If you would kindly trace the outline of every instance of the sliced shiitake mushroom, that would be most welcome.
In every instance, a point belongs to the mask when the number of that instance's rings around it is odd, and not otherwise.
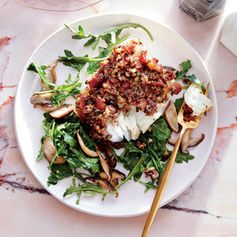
[[[95,178],[94,181],[95,183],[104,189],[111,191],[115,190],[114,189],[112,185],[106,180],[97,178]]]
[[[115,188],[118,184],[119,180],[124,180],[126,177],[127,176],[123,173],[115,169],[115,171],[114,169],[111,173],[111,179],[109,179],[109,176],[103,171],[102,171],[97,175],[102,179],[107,180],[112,186],[113,187]]]
[[[56,83],[57,81],[56,66],[57,68],[58,61],[57,60],[51,64],[50,67],[50,71],[51,75],[52,83]]]
[[[51,104],[51,99],[54,94],[53,92],[46,91],[43,91],[39,92],[35,92],[31,97],[30,102],[33,104]]]
[[[110,148],[111,147],[106,146],[104,149],[104,153],[108,161],[109,166],[113,169],[114,168],[116,167],[117,163],[117,161]]]
[[[172,145],[173,146],[174,146],[177,140],[177,139],[171,137],[171,138],[168,139],[168,144]]]
[[[187,129],[184,134],[181,144],[181,152],[184,153],[188,153],[188,152],[187,148],[189,147],[189,143],[191,138],[193,129]]]
[[[51,101],[51,99],[54,94],[53,92],[49,91],[39,91],[41,92],[37,92],[32,95],[30,100],[32,104],[33,104],[35,108],[38,108],[46,112],[52,112],[52,111],[60,109],[63,106],[52,106]]]
[[[95,183],[95,177],[89,176],[87,177],[85,177],[85,181],[89,182],[88,181],[91,183]]]
[[[188,152],[187,149],[188,147],[192,147],[196,146],[202,142],[204,140],[205,136],[206,135],[202,134],[198,137],[196,138],[192,138],[191,136],[192,132],[191,131],[189,131],[193,129],[188,129],[185,133],[183,138],[181,146],[181,150],[183,153],[187,153]],[[171,137],[168,141],[169,144],[174,146],[177,140],[177,139]]]
[[[34,104],[34,108],[38,108],[46,112],[51,112],[57,110],[61,108],[61,106],[56,106],[56,107],[49,104],[43,104],[45,105],[41,104]]]
[[[107,175],[108,176],[108,180],[112,179],[111,178],[110,172],[110,168],[107,162],[100,151],[97,149],[96,150],[97,154],[98,154],[101,166],[104,171]]]
[[[97,175],[101,178],[107,180],[109,180],[109,176],[103,171],[102,171]]]
[[[116,170],[113,170],[111,175],[112,177],[112,179],[124,180],[126,177],[127,176],[123,173],[115,169]]]
[[[85,180],[98,185],[104,189],[111,191],[114,191],[114,187],[106,180],[102,178],[88,177],[86,177]]]
[[[42,150],[44,154],[46,159],[50,162],[52,162],[54,158],[56,153],[56,149],[51,138],[47,137],[44,141],[42,145]],[[56,158],[53,163],[56,164],[61,164],[65,163],[66,160],[61,156],[60,156],[56,157]]]
[[[119,181],[117,180],[119,179],[111,179],[110,182],[111,186],[114,188],[117,186]]]
[[[174,104],[173,101],[170,101],[166,109],[164,114],[167,122],[168,122],[169,126],[174,132],[178,132],[179,130],[179,125],[177,119],[177,112]]]
[[[66,105],[62,106],[62,107],[58,109],[53,111],[53,112],[50,113],[50,116],[54,118],[61,118],[69,114],[73,111],[74,107],[71,105]]]
[[[115,171],[114,169],[111,173],[111,178],[109,181],[109,176],[103,171],[102,171],[97,175],[102,179],[107,180],[112,186],[114,189],[118,184],[119,180],[124,180],[126,177],[127,176],[123,173],[115,169]]]
[[[198,145],[199,144],[204,140],[205,136],[206,135],[202,133],[200,136],[200,137],[195,138],[191,138],[189,142],[189,147],[193,147]]]
[[[86,154],[91,157],[98,157],[98,153],[92,150],[91,150],[87,147],[86,146],[80,135],[79,130],[77,132],[77,138],[82,150],[86,153],[84,154]]]

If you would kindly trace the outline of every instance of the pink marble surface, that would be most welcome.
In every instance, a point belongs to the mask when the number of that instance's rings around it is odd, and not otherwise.
[[[27,168],[19,152],[15,137],[13,123],[13,107],[17,84],[26,61],[38,44],[53,31],[65,23],[93,13],[109,11],[123,11],[142,15],[166,23],[180,33],[200,54],[206,63],[214,82],[218,98],[219,112],[218,130],[215,144],[206,166],[201,174],[190,188],[174,201],[161,209],[154,223],[149,236],[153,237],[157,236],[168,237],[174,236],[183,237],[210,237],[232,237],[237,236],[237,177],[236,172],[237,162],[236,155],[237,133],[237,58],[226,49],[219,41],[221,26],[226,15],[237,10],[237,2],[233,0],[228,1],[223,15],[202,23],[197,22],[178,9],[178,1],[174,0],[163,1],[159,0],[135,1],[135,0],[106,1],[90,8],[77,12],[53,12],[36,10],[24,7],[12,0],[5,1],[1,0],[0,5],[0,211],[0,236],[8,237],[23,236],[79,236],[88,237],[95,236],[102,237],[113,236],[134,237],[140,235],[146,215],[132,218],[114,219],[90,216],[71,209],[60,203],[48,194],[38,183]]]

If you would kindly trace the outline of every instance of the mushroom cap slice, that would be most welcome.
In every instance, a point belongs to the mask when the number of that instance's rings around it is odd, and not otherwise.
[[[86,146],[80,135],[79,130],[77,132],[77,138],[82,150],[86,153],[84,154],[86,154],[91,157],[98,157],[98,156],[97,152],[96,152],[92,150],[91,150],[87,147]]]
[[[103,171],[102,171],[97,175],[102,179],[110,181],[109,180],[109,176]]]
[[[52,106],[51,99],[54,94],[53,92],[49,91],[39,91],[41,92],[36,92],[32,95],[30,100],[32,104],[33,104],[35,108],[38,108],[46,112],[51,112],[60,108],[62,107],[60,106]]]
[[[205,136],[206,135],[202,133],[199,137],[195,138],[191,138],[189,142],[189,147],[193,147],[198,145],[199,144],[204,140]]]
[[[50,162],[52,162],[52,160],[53,160],[56,153],[56,149],[51,138],[49,137],[47,137],[44,141],[42,145],[42,150],[44,154],[46,159]],[[61,164],[65,163],[66,160],[61,156],[60,156],[56,157],[56,158],[53,163],[56,164]]]
[[[106,180],[101,179],[97,178],[95,179],[95,183],[104,189],[111,191],[115,190],[114,189],[114,187]]]
[[[112,179],[116,179],[123,180],[126,178],[126,175],[123,173],[115,169],[112,171]]]
[[[69,105],[66,105],[62,106],[62,107],[58,109],[53,111],[54,112],[50,112],[50,116],[54,118],[61,118],[69,114],[73,111],[74,107],[75,106]]]
[[[183,143],[187,143],[183,146],[183,148],[187,153],[187,148],[189,147],[193,147],[198,145],[199,144],[204,140],[205,136],[206,135],[202,133],[202,135],[201,133],[199,137],[197,137],[193,138],[188,135],[190,134],[185,134],[185,138],[186,137],[183,142]],[[174,146],[177,140],[177,138],[175,138],[171,137],[168,141],[169,144]]]
[[[166,121],[168,122],[169,126],[174,132],[178,132],[179,130],[179,125],[177,119],[177,113],[176,108],[172,100],[171,102],[170,100],[169,104],[166,109],[164,114],[165,114]]]
[[[106,174],[107,174],[108,178],[109,181],[111,178],[110,172],[110,168],[107,162],[100,151],[97,149],[96,150],[97,154],[98,154],[101,166]]]
[[[35,92],[31,97],[30,102],[33,104],[51,104],[51,99],[54,94],[55,93],[47,91],[44,91],[40,92]]]
[[[187,129],[184,134],[181,144],[181,152],[184,153],[188,153],[188,152],[187,148],[189,147],[189,143],[191,138],[193,129]]]
[[[51,112],[57,110],[61,108],[61,106],[53,106],[49,104],[34,104],[34,108],[38,108],[46,112]]]

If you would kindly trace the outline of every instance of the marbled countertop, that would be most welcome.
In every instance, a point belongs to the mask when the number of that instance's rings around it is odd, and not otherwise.
[[[54,12],[31,9],[21,6],[13,0],[0,0],[0,7],[0,236],[4,237],[39,236],[64,236],[103,237],[112,236],[135,237],[140,235],[146,216],[120,219],[112,219],[88,215],[69,208],[52,197],[40,186],[26,166],[19,152],[14,132],[13,119],[13,106],[17,85],[24,65],[36,46],[47,36],[65,23],[93,13],[112,11],[123,11],[142,15],[166,23],[177,31],[197,50],[207,65],[213,80],[218,98],[219,116],[217,135],[214,147],[205,168],[190,188],[175,200],[161,209],[150,232],[151,237],[159,236],[166,237],[232,237],[237,236],[237,149],[237,58],[224,47],[219,41],[221,26],[226,15],[237,10],[237,4],[235,0],[229,0],[222,15],[202,23],[195,21],[179,9],[177,0],[155,0],[137,1],[133,0],[105,1],[85,10],[70,12]]]

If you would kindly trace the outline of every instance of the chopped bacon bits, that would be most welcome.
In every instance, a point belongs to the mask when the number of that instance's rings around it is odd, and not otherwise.
[[[197,117],[192,114],[193,112],[192,108],[191,108],[186,104],[184,104],[183,109],[183,117],[185,122],[195,121],[195,120]]]
[[[95,107],[100,110],[103,111],[105,110],[105,106],[106,106],[105,102],[100,98],[99,97],[95,99]]]
[[[174,81],[173,88],[173,94],[177,95],[178,94],[181,92],[182,88],[180,84],[181,83],[175,82]]]
[[[149,115],[153,115],[157,110],[157,103],[161,103],[166,101],[171,93],[178,93],[178,83],[175,87],[174,84],[175,72],[169,69],[163,68],[162,65],[158,65],[158,59],[153,58],[151,59],[147,57],[147,52],[143,47],[141,42],[136,40],[131,40],[129,43],[118,46],[112,52],[109,58],[104,61],[100,64],[100,68],[87,83],[88,85],[85,93],[82,92],[78,97],[76,104],[76,111],[78,115],[83,122],[91,126],[91,135],[96,138],[105,140],[108,135],[106,128],[106,124],[109,122],[114,122],[121,111],[128,112],[132,105],[136,107],[137,111],[142,111]]]

